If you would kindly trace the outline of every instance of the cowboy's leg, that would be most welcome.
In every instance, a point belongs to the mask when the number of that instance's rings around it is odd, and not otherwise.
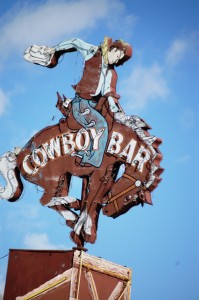
[[[73,99],[72,104],[72,112],[74,117],[79,124],[85,128],[87,127],[88,123],[88,118],[87,116],[90,112],[89,108],[88,101],[77,96]]]
[[[103,116],[90,105],[91,101],[86,100],[76,96],[76,97],[73,101],[72,107],[73,115],[77,122],[83,126],[86,130],[90,131],[91,143],[86,151],[80,151],[78,154],[82,156],[82,163],[88,163],[98,168],[101,164],[108,137],[108,127],[106,121]],[[96,149],[93,149],[93,143],[97,136],[98,146]]]
[[[93,165],[98,168],[101,164],[106,145],[108,137],[108,126],[103,116],[90,105],[91,101],[87,101],[88,102],[87,107],[89,108],[90,112],[90,113],[85,116],[86,122],[87,120],[87,125],[86,129],[88,129],[90,133],[91,141],[91,146],[90,151],[85,152],[82,161],[84,163],[88,163]]]

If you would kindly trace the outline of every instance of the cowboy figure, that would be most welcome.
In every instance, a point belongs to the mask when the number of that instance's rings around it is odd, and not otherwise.
[[[91,144],[89,151],[79,152],[78,154],[81,158],[81,164],[84,165],[90,164],[98,168],[101,164],[107,141],[108,135],[108,127],[105,119],[95,108],[97,102],[101,97],[105,97],[108,101],[111,112],[116,113],[121,112],[121,107],[117,104],[120,97],[116,92],[117,74],[114,67],[121,65],[132,57],[132,48],[129,44],[119,40],[113,42],[111,38],[105,37],[103,43],[99,46],[95,46],[87,43],[78,38],[74,38],[59,44],[57,46],[50,48],[51,47],[33,45],[26,50],[23,57],[30,62],[51,68],[55,67],[58,63],[60,56],[68,52],[78,51],[82,54],[84,61],[84,68],[82,77],[79,82],[75,85],[73,87],[75,91],[75,97],[72,101],[72,109],[73,115],[77,122],[86,129],[96,129],[96,134],[100,135],[98,150],[93,151]]]

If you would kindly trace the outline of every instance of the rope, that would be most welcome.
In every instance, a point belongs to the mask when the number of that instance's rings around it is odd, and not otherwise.
[[[55,282],[51,284],[46,287],[45,287],[38,291],[29,295],[30,296],[24,296],[26,297],[22,299],[27,300],[29,300],[34,298],[51,289],[52,288],[61,284],[65,281],[68,280],[68,277],[63,277],[65,278],[60,279]]]
[[[128,287],[129,289],[131,282],[132,281],[128,281],[127,284],[122,293],[118,299],[119,300],[121,299]],[[128,293],[129,295],[127,296],[130,296],[130,293]],[[129,297],[129,299],[130,299],[130,298]]]
[[[110,195],[109,199],[108,204],[112,202],[114,202],[114,205],[117,212],[119,209],[116,201],[115,200],[127,193],[134,189],[137,186],[138,187],[136,184],[136,179],[129,175],[125,173],[124,173],[122,177],[124,177],[132,181],[133,183],[134,181],[134,184],[120,192],[114,196],[112,198]]]
[[[133,185],[131,186],[128,188],[127,188],[121,192],[117,194],[111,198],[110,198],[108,203],[110,203],[117,199],[121,196],[122,196],[128,192],[132,190],[137,186]]]
[[[1,257],[0,256],[0,260],[8,256],[10,254],[7,254]]]
[[[75,299],[78,300],[79,297],[80,285],[81,278],[82,268],[85,267],[90,276],[92,289],[95,297],[94,299],[97,300],[99,300],[99,298],[96,287],[95,283],[91,270],[92,270],[108,275],[112,276],[121,280],[122,280],[126,281],[126,285],[119,298],[117,299],[120,300],[128,288],[128,298],[126,299],[130,299],[130,290],[131,280],[124,275],[121,275],[115,272],[111,271],[106,271],[102,269],[83,262],[83,251],[81,251],[80,256],[80,261],[78,279],[77,286],[77,290]]]
[[[78,281],[77,288],[76,299],[78,300],[80,287],[81,274],[83,261],[83,251],[81,251],[80,258],[80,265],[79,272]]]
[[[96,287],[94,279],[92,274],[90,270],[88,270],[89,275],[90,275],[91,280],[91,284],[93,291],[94,295],[95,299],[94,297],[95,300],[99,300],[99,299]]]
[[[134,178],[126,173],[125,173],[121,176],[127,178],[132,181],[135,182],[135,178]]]

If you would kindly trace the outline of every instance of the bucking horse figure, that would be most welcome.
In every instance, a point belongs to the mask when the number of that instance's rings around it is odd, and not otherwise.
[[[91,128],[87,129],[81,127],[74,118],[71,109],[71,104],[64,99],[58,94],[57,106],[63,115],[58,124],[47,127],[35,134],[23,148],[16,147],[13,151],[6,152],[0,159],[0,172],[6,182],[5,186],[0,186],[0,198],[13,202],[20,198],[23,188],[21,177],[34,184],[43,188],[44,192],[40,200],[41,204],[58,212],[64,217],[68,226],[72,228],[71,237],[78,247],[83,247],[85,242],[94,243],[96,239],[98,219],[101,209],[104,215],[115,218],[125,213],[132,207],[137,205],[152,204],[151,193],[157,186],[161,180],[160,175],[163,170],[160,166],[162,155],[158,148],[162,140],[148,133],[149,127],[144,120],[136,116],[129,117],[122,115],[116,120],[108,108],[107,101],[101,98],[100,111],[107,121],[108,127],[108,139],[101,166],[97,167],[87,164],[81,164],[78,153],[88,151],[91,142],[93,150],[98,149],[101,133]],[[69,195],[70,182],[73,175],[82,178],[82,186],[81,199],[77,199]],[[125,168],[123,175],[117,180],[118,173],[122,164]]]

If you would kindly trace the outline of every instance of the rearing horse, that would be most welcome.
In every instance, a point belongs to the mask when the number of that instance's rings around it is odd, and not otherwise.
[[[109,132],[107,144],[103,159],[100,168],[89,165],[82,165],[78,158],[78,151],[87,151],[91,142],[94,150],[97,149],[101,133],[91,128],[87,130],[81,127],[74,119],[70,109],[65,109],[64,103],[59,95],[57,106],[65,116],[55,125],[47,127],[34,135],[22,149],[17,148],[4,154],[0,159],[0,171],[6,181],[6,187],[0,186],[0,197],[9,201],[15,201],[20,198],[23,189],[23,185],[20,176],[44,189],[44,193],[40,200],[41,204],[57,211],[65,218],[66,224],[72,228],[71,237],[78,246],[83,246],[85,242],[94,243],[96,239],[98,218],[101,208],[105,215],[115,218],[129,210],[133,206],[146,203],[151,204],[151,193],[161,180],[160,175],[163,170],[160,166],[162,155],[157,147],[162,141],[158,138],[150,135],[148,131],[149,127],[143,120],[135,116],[127,118],[123,121],[114,121],[105,104],[98,107],[103,107],[102,113],[108,121],[109,127]],[[81,201],[69,195],[71,176],[77,176],[83,179]],[[118,180],[116,179],[121,164],[125,165],[125,172]]]

